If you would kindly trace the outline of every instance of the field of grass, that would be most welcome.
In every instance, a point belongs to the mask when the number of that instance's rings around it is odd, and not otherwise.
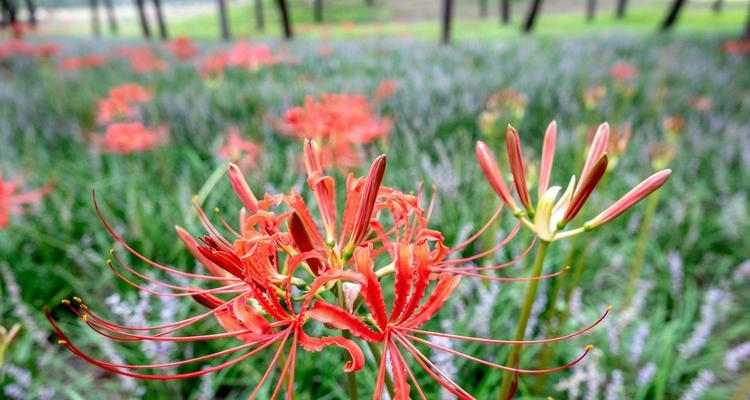
[[[117,246],[98,220],[90,197],[93,188],[109,222],[130,244],[148,257],[190,272],[202,271],[174,233],[174,224],[202,233],[189,201],[194,194],[206,192],[205,209],[219,207],[232,217],[240,207],[225,176],[209,189],[203,184],[226,164],[215,155],[229,124],[262,147],[258,165],[247,176],[256,194],[286,192],[292,187],[311,197],[298,163],[302,144],[278,133],[268,121],[310,96],[326,92],[373,94],[383,79],[394,79],[399,89],[381,104],[382,113],[394,119],[390,138],[362,149],[369,160],[381,152],[388,154],[387,185],[409,192],[421,183],[437,185],[437,203],[430,226],[441,231],[449,244],[458,243],[480,226],[497,203],[474,158],[474,141],[484,138],[501,154],[501,138],[481,135],[476,122],[488,92],[513,88],[529,100],[523,117],[502,116],[519,129],[527,154],[537,159],[545,126],[555,118],[560,129],[553,181],[560,183],[579,170],[587,130],[605,121],[619,128],[630,122],[634,132],[628,151],[583,212],[592,215],[652,172],[648,150],[665,139],[664,119],[675,116],[685,120],[671,179],[663,189],[646,246],[644,268],[633,299],[626,306],[624,297],[645,203],[590,235],[586,259],[572,264],[583,272],[567,306],[573,312],[561,331],[572,332],[596,319],[609,303],[616,308],[611,317],[590,333],[554,347],[553,365],[573,359],[588,342],[597,347],[579,366],[547,376],[546,381],[523,377],[517,398],[698,399],[747,399],[750,284],[750,186],[750,60],[720,51],[726,35],[650,37],[635,33],[582,39],[521,38],[498,42],[460,43],[449,47],[399,40],[269,43],[273,51],[295,60],[250,71],[229,69],[222,78],[201,78],[192,63],[171,60],[168,71],[137,75],[119,58],[106,68],[60,72],[55,61],[0,58],[0,166],[7,177],[23,173],[31,189],[52,180],[55,189],[26,216],[13,216],[8,230],[0,230],[0,326],[22,325],[20,333],[7,349],[0,378],[4,398],[72,399],[123,398],[245,399],[253,391],[272,355],[267,353],[209,376],[181,381],[140,381],[112,375],[76,358],[60,346],[42,312],[47,306],[79,345],[99,358],[131,363],[167,362],[236,346],[235,338],[188,344],[113,344],[94,334],[60,304],[61,299],[79,295],[95,311],[113,319],[154,325],[194,315],[199,309],[192,300],[162,298],[141,293],[116,278],[105,263],[112,247],[132,265],[162,277]],[[147,152],[127,155],[92,153],[89,136],[96,131],[95,104],[112,86],[137,82],[155,91],[142,117],[151,124],[168,124],[170,145]],[[526,283],[489,283],[465,278],[454,296],[426,329],[505,339],[512,338]],[[299,399],[347,399],[340,350],[317,353],[300,352],[295,375]],[[464,360],[431,354],[435,362],[480,400],[494,398],[502,374]],[[106,52],[112,41],[59,40],[66,55]],[[548,292],[541,289],[532,314],[530,338],[550,336],[543,316]],[[465,352],[503,364],[508,347],[452,343]],[[634,65],[641,72],[626,88],[616,85],[607,71],[620,61]],[[487,262],[506,262],[528,245],[531,236],[525,231]],[[362,397],[369,398],[378,372],[370,359],[356,378]],[[566,262],[570,242],[552,246],[545,271],[553,272]],[[585,88],[601,84],[608,90],[595,108],[586,108],[582,99]],[[417,378],[430,399],[444,398],[439,386],[422,373]],[[199,22],[174,23],[172,33],[200,36]],[[539,368],[539,347],[524,351],[521,366]],[[493,237],[498,238],[515,226],[511,214],[504,213]],[[502,275],[528,277],[531,257]],[[710,99],[710,110],[698,110],[692,105],[697,96]],[[203,42],[201,52],[212,52],[221,45]],[[213,323],[191,333],[218,332]],[[258,398],[269,398],[273,386],[265,387]],[[320,54],[323,45],[330,47],[331,55]],[[336,171],[339,189],[345,176]]]
[[[396,15],[392,5],[378,5],[373,8],[366,6],[362,0],[348,0],[328,5],[324,12],[324,21],[319,24],[313,22],[312,2],[291,2],[291,16],[296,36],[303,38],[319,38],[406,37],[430,40],[438,40],[441,28],[439,21],[416,17],[404,18]],[[629,9],[625,17],[621,19],[615,18],[610,10],[601,9],[594,21],[589,22],[585,20],[583,8],[575,9],[569,7],[541,13],[534,35],[549,36],[584,36],[625,32],[655,32],[665,15],[666,4],[637,5]],[[685,7],[675,28],[679,33],[740,32],[746,21],[746,7],[729,1],[722,13],[715,13],[706,5],[695,3]],[[489,3],[494,14],[485,19],[477,19],[472,12],[467,12],[468,4],[458,4],[461,11],[453,29],[454,38],[458,40],[477,39],[495,40],[512,38],[520,36],[520,25],[526,12],[526,4],[514,4],[512,24],[506,25],[500,24],[494,12],[498,5]],[[235,38],[266,39],[279,37],[281,33],[280,19],[275,3],[266,1],[264,6],[265,28],[260,32],[256,27],[254,2],[246,2],[230,5],[228,14],[230,30]],[[194,15],[180,15],[178,5],[175,14],[167,13],[167,24],[170,35],[206,39],[216,39],[220,35],[217,9]],[[53,29],[48,33],[79,36],[90,35],[88,24],[80,22]],[[140,27],[134,19],[125,20],[120,33],[127,37],[140,37]],[[435,14],[436,10],[427,10],[426,14]]]

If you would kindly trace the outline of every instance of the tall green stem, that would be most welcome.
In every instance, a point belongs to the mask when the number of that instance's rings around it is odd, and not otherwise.
[[[635,292],[637,283],[640,277],[646,249],[652,218],[656,211],[660,192],[658,191],[650,196],[648,202],[646,210],[641,224],[639,237],[633,260],[629,277],[624,306],[629,305]]]
[[[537,292],[539,280],[534,280],[529,283],[522,305],[520,317],[515,336],[516,341],[524,340],[528,321],[531,315],[532,308]],[[532,276],[537,277],[541,275],[545,258],[549,244],[550,243],[542,240],[538,248],[532,269]],[[515,378],[515,373],[511,372],[505,372],[503,378],[501,387],[497,397],[498,400],[506,400],[511,392],[511,387]],[[511,349],[508,359],[507,365],[514,368],[517,368],[519,361],[522,345],[516,344]]]

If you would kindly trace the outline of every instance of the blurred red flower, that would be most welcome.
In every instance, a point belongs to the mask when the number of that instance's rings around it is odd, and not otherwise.
[[[92,138],[92,142],[96,150],[102,152],[124,154],[147,151],[166,143],[168,128],[164,126],[153,128],[147,128],[138,122],[132,122],[128,123],[112,123],[107,128],[105,134],[101,135],[97,135]]]

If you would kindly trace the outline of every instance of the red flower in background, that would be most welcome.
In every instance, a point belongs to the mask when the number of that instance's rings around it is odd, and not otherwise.
[[[52,189],[52,184],[49,183],[40,189],[18,193],[19,187],[23,184],[22,179],[18,178],[9,180],[4,180],[2,170],[0,170],[0,229],[6,229],[9,225],[10,215],[21,215],[27,213],[27,205],[41,201]]]
[[[384,79],[380,84],[376,90],[374,95],[374,99],[376,102],[381,101],[385,99],[394,95],[398,88],[398,83],[393,79]]]
[[[637,76],[639,72],[637,68],[631,64],[622,62],[616,64],[611,67],[609,72],[611,77],[616,80],[621,81],[633,79]]]
[[[129,62],[131,69],[138,74],[146,74],[152,72],[164,72],[168,67],[168,63],[157,56],[152,49],[146,46],[136,46],[132,47],[123,47],[115,49],[115,54],[125,59]]]
[[[408,353],[431,378],[461,399],[474,398],[437,367],[416,347],[415,343],[494,368],[524,373],[544,373],[570,367],[584,358],[590,348],[569,364],[543,371],[511,369],[427,341],[419,336],[434,336],[487,344],[535,344],[556,342],[582,334],[600,323],[607,313],[588,327],[559,338],[522,342],[477,338],[420,330],[421,326],[435,316],[458,285],[461,275],[501,280],[525,280],[481,275],[482,271],[496,270],[516,263],[521,257],[496,267],[471,267],[471,261],[496,251],[515,236],[521,224],[494,248],[471,257],[447,260],[448,255],[459,253],[482,235],[500,214],[502,205],[482,229],[457,247],[448,249],[440,232],[427,228],[435,198],[430,199],[425,210],[422,190],[413,196],[382,185],[386,167],[386,156],[377,157],[365,178],[348,175],[343,213],[337,214],[335,180],[322,171],[320,153],[313,142],[306,140],[304,154],[309,187],[317,204],[317,213],[312,213],[303,196],[294,191],[288,194],[267,194],[259,201],[236,165],[229,164],[228,173],[233,189],[244,206],[239,213],[239,228],[234,228],[218,213],[223,229],[212,224],[196,198],[193,206],[208,235],[196,239],[179,226],[176,232],[193,256],[205,267],[209,274],[189,273],[151,261],[126,244],[105,220],[95,199],[95,208],[107,231],[130,253],[153,268],[206,284],[206,289],[160,281],[131,267],[113,251],[108,265],[122,281],[156,296],[191,297],[209,310],[186,319],[150,327],[127,326],[105,320],[78,297],[62,302],[90,328],[109,339],[126,342],[140,341],[187,342],[234,338],[242,343],[211,354],[168,363],[131,365],[95,359],[75,345],[46,311],[62,345],[79,357],[106,370],[126,376],[158,380],[189,378],[207,374],[246,360],[275,344],[274,354],[250,397],[254,400],[278,363],[280,370],[274,390],[268,398],[275,399],[286,385],[286,398],[292,397],[298,346],[309,352],[319,352],[330,346],[342,347],[349,356],[343,367],[346,372],[362,369],[366,361],[359,341],[381,344],[382,352],[374,398],[380,398],[389,362],[398,399],[408,399],[411,385],[425,397],[403,355]],[[193,364],[225,356],[233,357],[193,372],[157,374],[137,372]],[[177,335],[189,327],[197,327],[215,319],[223,332],[198,335]],[[302,328],[315,322],[327,331],[340,330],[352,336],[311,336]],[[386,307],[386,293],[393,293],[390,307]],[[394,280],[381,278],[394,274]]]
[[[255,166],[257,159],[259,149],[258,145],[251,141],[243,139],[238,127],[234,126],[230,126],[224,143],[218,152],[219,156],[225,160],[239,165],[243,170],[247,170]]]
[[[58,45],[54,43],[42,43],[38,45],[19,39],[10,39],[0,45],[0,59],[14,57],[14,56],[31,57],[42,57],[46,58],[51,57],[59,53],[60,49]]]
[[[138,105],[148,102],[152,99],[152,95],[151,91],[137,84],[124,84],[110,89],[108,98],[98,100],[97,121],[101,126],[119,119],[133,119],[138,113]]]
[[[323,169],[334,165],[344,169],[349,169],[358,165],[360,159],[357,146],[369,143],[379,138],[386,137],[392,126],[392,121],[388,118],[379,118],[373,115],[371,103],[361,95],[332,94],[322,94],[320,101],[315,101],[310,95],[306,98],[303,106],[288,109],[282,120],[275,124],[282,133],[301,139],[310,138],[316,142],[321,148]]]
[[[66,70],[75,70],[100,67],[107,65],[109,63],[108,59],[104,56],[99,54],[91,54],[86,56],[74,57],[69,57],[62,60],[59,65],[61,69]]]
[[[722,52],[729,54],[741,54],[750,53],[750,40],[740,40],[738,41],[729,41],[725,42],[722,46]]]
[[[189,38],[185,37],[178,37],[171,41],[163,43],[163,47],[179,60],[188,60],[193,58],[198,55],[198,51],[195,45]]]
[[[279,59],[271,53],[270,49],[267,45],[263,44],[254,45],[248,42],[238,42],[232,48],[227,51],[214,54],[208,57],[201,65],[199,69],[201,74],[206,75],[212,75],[221,74],[225,69],[230,67],[251,70],[255,70],[263,66],[278,63]]]
[[[109,125],[103,135],[96,135],[91,139],[97,151],[112,153],[124,154],[147,151],[165,144],[167,140],[167,136],[168,128],[163,126],[156,128],[147,128],[137,121],[130,123],[113,123]]]

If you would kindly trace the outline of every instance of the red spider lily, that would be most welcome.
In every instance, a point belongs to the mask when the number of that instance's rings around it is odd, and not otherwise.
[[[320,101],[316,101],[311,97],[307,97],[303,106],[288,109],[282,120],[275,123],[282,133],[299,138],[311,138],[321,147],[323,168],[337,166],[345,170],[358,166],[360,158],[358,152],[357,146],[369,143],[388,134],[392,126],[392,121],[388,118],[379,118],[373,115],[372,105],[362,96],[339,94],[322,94]]]
[[[637,76],[639,72],[637,68],[631,64],[622,62],[614,65],[610,68],[609,73],[611,77],[618,81],[624,81],[633,79]]]
[[[230,126],[227,131],[227,135],[223,146],[219,149],[218,154],[222,159],[236,164],[244,170],[247,170],[255,166],[258,154],[259,146],[251,141],[243,139],[237,126]]]
[[[713,107],[713,102],[711,98],[701,96],[697,96],[692,99],[691,104],[692,108],[698,111],[708,111]]]
[[[60,49],[58,45],[54,43],[43,43],[36,45],[20,39],[10,39],[0,45],[0,59],[9,58],[14,56],[33,57],[41,57],[46,58],[51,57],[59,53]]]
[[[276,398],[285,385],[287,399],[294,393],[294,375],[298,347],[314,353],[336,345],[349,354],[343,370],[350,372],[364,368],[365,358],[358,340],[381,344],[383,352],[374,397],[380,399],[387,363],[390,362],[399,398],[408,398],[410,380],[418,392],[423,395],[401,349],[439,383],[462,399],[473,398],[432,364],[417,347],[423,344],[495,368],[508,368],[426,342],[418,336],[438,336],[489,344],[515,344],[519,342],[474,338],[419,329],[439,311],[459,283],[462,275],[503,280],[525,280],[485,276],[470,272],[503,268],[517,261],[494,267],[461,267],[500,248],[518,232],[520,225],[502,242],[484,254],[448,260],[448,256],[461,251],[483,234],[501,212],[501,206],[486,225],[465,242],[449,250],[440,232],[427,228],[435,198],[423,209],[423,191],[412,196],[383,185],[387,157],[378,156],[365,177],[348,176],[342,219],[338,220],[335,181],[322,171],[320,150],[308,139],[303,148],[309,187],[316,199],[319,221],[298,192],[256,197],[236,164],[228,165],[229,181],[244,207],[240,212],[239,229],[234,228],[217,212],[224,228],[213,225],[196,199],[193,206],[208,235],[196,239],[179,226],[176,232],[193,256],[208,270],[210,274],[190,273],[154,262],[130,247],[107,223],[95,198],[93,203],[104,226],[117,242],[144,263],[170,274],[201,281],[207,288],[177,285],[158,280],[133,268],[114,252],[108,264],[114,273],[128,284],[157,296],[190,297],[209,310],[183,320],[149,327],[127,326],[104,320],[79,298],[62,302],[97,333],[117,341],[156,341],[189,342],[233,337],[243,344],[211,354],[171,363],[140,365],[113,363],[94,358],[75,345],[46,312],[62,344],[78,356],[106,370],[131,377],[160,380],[188,378],[210,373],[243,361],[274,345],[274,356],[249,398],[256,398],[278,362],[281,372],[269,398]],[[231,355],[231,359],[195,372],[156,374],[136,372],[193,364]],[[312,337],[302,329],[311,322],[351,334],[354,340],[339,336]],[[213,317],[223,329],[223,333],[184,335],[185,329],[210,322]],[[528,344],[555,342],[582,334],[601,322],[604,316],[590,326],[564,337],[523,343]],[[510,369],[519,373],[544,373],[577,364],[589,351],[565,366],[543,371]],[[384,276],[394,274],[393,291],[384,291]],[[388,314],[384,292],[395,293]]]
[[[97,120],[98,124],[103,125],[118,119],[133,119],[138,113],[137,105],[143,103],[150,101],[152,97],[152,92],[136,84],[125,84],[111,88],[107,98],[98,101]]]
[[[132,47],[124,47],[115,49],[115,54],[129,61],[131,69],[138,74],[145,74],[153,72],[164,72],[168,67],[168,63],[157,56],[152,49],[146,46],[136,46]]]
[[[729,54],[743,54],[750,53],[750,40],[744,39],[745,40],[733,41],[728,41],[722,44],[722,52]]]
[[[5,181],[1,169],[0,171],[0,229],[7,229],[10,221],[10,215],[14,214],[19,215],[27,213],[27,205],[41,201],[52,189],[52,184],[49,183],[40,189],[21,193],[17,193],[19,188],[22,184],[22,180],[18,178]]]
[[[92,54],[84,56],[76,57],[72,57],[66,58],[61,61],[59,65],[60,69],[67,70],[78,70],[82,69],[95,68],[105,66],[109,63],[108,59],[104,56],[99,54]]]
[[[109,124],[104,135],[96,135],[91,138],[96,150],[104,152],[113,153],[124,154],[147,151],[166,143],[168,128],[164,126],[153,128],[147,128],[138,122],[118,123]]]
[[[537,206],[533,208],[525,173],[524,159],[521,151],[520,138],[516,130],[508,124],[507,133],[507,147],[509,163],[513,177],[514,185],[523,209],[518,206],[506,185],[494,157],[488,147],[482,141],[478,142],[476,150],[479,163],[487,179],[500,198],[513,212],[515,216],[541,239],[547,242],[576,235],[592,229],[614,218],[662,186],[669,177],[671,170],[660,171],[643,181],[614,204],[599,215],[585,223],[582,227],[566,231],[560,232],[566,225],[576,217],[607,170],[608,164],[607,148],[610,144],[608,123],[601,124],[592,141],[579,181],[573,176],[563,194],[558,198],[561,186],[549,186],[553,162],[556,139],[556,124],[554,120],[548,127],[545,136],[541,162]]]
[[[374,101],[377,102],[381,101],[394,95],[398,88],[398,84],[395,80],[391,79],[384,79],[379,85],[374,95]]]
[[[168,51],[176,58],[183,61],[191,59],[198,55],[198,51],[195,45],[189,38],[185,37],[178,37],[171,41],[163,43],[163,47]]]
[[[275,64],[279,62],[279,58],[273,55],[269,47],[264,44],[254,45],[247,42],[239,42],[226,52],[220,52],[212,55],[202,63],[199,69],[200,73],[207,76],[221,74],[225,69],[230,67],[251,70],[256,70],[262,66]]]

